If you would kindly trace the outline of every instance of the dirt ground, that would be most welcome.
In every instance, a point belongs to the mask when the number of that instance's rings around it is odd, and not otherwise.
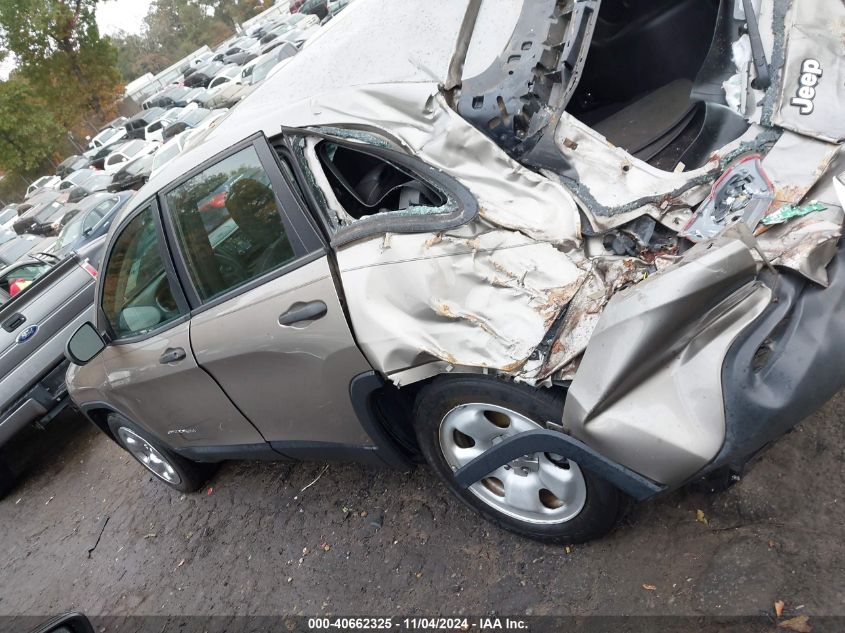
[[[841,394],[764,455],[736,486],[715,496],[685,490],[635,508],[623,525],[601,541],[569,549],[540,545],[492,528],[457,502],[422,466],[410,475],[335,464],[225,463],[204,492],[184,496],[154,481],[129,456],[78,417],[69,413],[45,433],[27,433],[12,447],[23,476],[19,485],[0,505],[0,550],[5,554],[0,575],[0,615],[38,615],[77,609],[92,615],[213,614],[406,614],[528,614],[757,615],[771,613],[775,600],[785,601],[785,615],[845,615],[845,434],[842,423],[845,394]]]

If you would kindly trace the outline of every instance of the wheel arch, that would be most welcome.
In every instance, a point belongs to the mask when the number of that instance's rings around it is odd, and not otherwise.
[[[78,406],[79,411],[95,426],[114,442],[119,445],[120,444],[111,431],[108,422],[108,416],[114,414],[130,420],[132,419],[116,409],[110,404],[103,402],[93,402]]]

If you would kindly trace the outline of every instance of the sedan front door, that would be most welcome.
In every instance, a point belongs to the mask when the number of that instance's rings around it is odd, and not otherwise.
[[[191,344],[198,363],[214,377],[236,405],[278,451],[300,457],[312,450],[317,454],[371,449],[372,442],[354,414],[349,391],[351,378],[371,369],[354,341],[338,296],[325,246],[263,136],[246,141],[164,194],[166,224],[182,256],[177,265],[192,304]]]

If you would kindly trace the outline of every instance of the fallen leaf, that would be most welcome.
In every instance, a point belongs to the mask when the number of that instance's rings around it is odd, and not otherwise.
[[[214,490],[213,487],[209,487],[207,490],[207,494],[208,496],[212,495]]]
[[[769,540],[768,542],[768,546],[770,549],[774,549],[776,546],[776,542],[773,540]]]
[[[658,588],[654,585],[650,584],[643,584],[642,586],[644,590],[651,591],[656,591],[657,589]]]
[[[154,533],[148,533],[142,538],[147,539],[156,538],[158,534]]]
[[[568,546],[566,546],[565,549],[566,554],[570,554],[571,552],[571,548]]]
[[[696,521],[705,524],[703,525],[707,525],[709,524],[708,519],[707,519],[703,510],[699,509],[696,512]]]
[[[813,627],[808,623],[809,617],[805,615],[802,615],[783,621],[778,624],[778,627],[788,629],[797,633],[811,633]]]
[[[325,552],[329,552],[331,549],[331,545],[327,543],[322,544],[322,548]]]
[[[423,572],[417,572],[415,575],[417,579],[421,578],[423,576]]]
[[[785,604],[782,600],[779,600],[774,603],[774,608],[776,615],[777,618],[780,618],[782,614]]]
[[[361,511],[359,516],[362,517],[366,517],[368,516],[368,512],[365,510],[363,511]]]

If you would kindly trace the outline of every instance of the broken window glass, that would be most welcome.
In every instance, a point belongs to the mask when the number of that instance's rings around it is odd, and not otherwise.
[[[402,168],[375,156],[327,141],[317,144],[317,154],[333,193],[348,215],[355,220],[379,213],[393,212],[420,213],[425,212],[436,213],[438,208],[446,208],[448,199],[443,194]]]

